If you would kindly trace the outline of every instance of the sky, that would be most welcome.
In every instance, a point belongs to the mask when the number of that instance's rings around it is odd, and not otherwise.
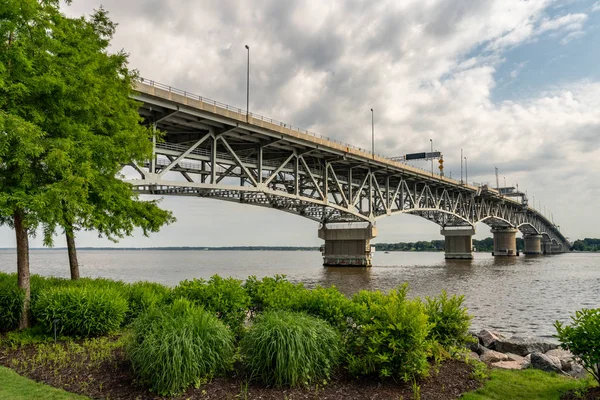
[[[102,4],[118,27],[110,50],[128,52],[130,66],[143,77],[245,109],[247,53],[245,45],[250,47],[250,111],[368,149],[371,141],[371,107],[375,117],[375,151],[387,157],[428,150],[432,139],[434,148],[444,154],[445,173],[459,179],[461,148],[467,160],[469,182],[495,184],[494,168],[498,167],[500,184],[519,185],[536,207],[557,223],[568,238],[600,237],[600,214],[597,210],[600,190],[600,0],[498,0],[310,1],[267,0],[248,2],[225,0],[76,0],[62,11],[71,16],[87,15]],[[165,197],[160,205],[173,211],[178,221],[146,239],[140,233],[114,244],[89,231],[78,235],[79,246],[207,246],[266,245],[318,246],[317,223],[275,210],[198,198]],[[378,220],[379,235],[374,242],[391,242],[442,239],[437,225],[410,215],[398,215]],[[6,227],[0,229],[0,247],[14,247],[14,233]],[[491,236],[488,226],[478,223],[476,239]],[[41,246],[40,238],[33,238],[31,246]],[[61,236],[55,246],[65,246]]]

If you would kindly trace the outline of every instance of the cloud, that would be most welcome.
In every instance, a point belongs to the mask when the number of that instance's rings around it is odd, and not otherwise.
[[[582,13],[576,14],[569,14],[559,17],[552,19],[546,19],[539,24],[538,33],[543,33],[549,31],[561,30],[568,31],[580,31],[588,17],[587,15]]]
[[[599,82],[580,80],[556,86],[547,81],[547,91],[531,93],[523,100],[493,102],[492,94],[498,84],[493,75],[505,60],[507,50],[552,34],[564,45],[583,34],[588,15],[580,13],[549,18],[545,11],[556,3],[549,0],[496,0],[476,3],[459,0],[369,2],[358,0],[343,2],[260,0],[250,6],[231,0],[215,2],[186,0],[140,1],[104,0],[104,6],[119,24],[112,46],[130,53],[130,63],[145,77],[245,109],[246,65],[246,44],[250,45],[250,105],[251,111],[370,149],[370,107],[376,111],[376,149],[389,157],[427,149],[430,137],[445,156],[447,170],[459,176],[461,147],[469,159],[469,175],[472,180],[492,181],[495,165],[512,181],[543,198],[572,237],[591,236],[600,219],[593,209],[598,171],[592,171],[600,155],[596,138],[600,137],[600,89]],[[244,209],[244,215],[261,215],[251,223],[277,224],[279,213]],[[74,16],[90,12],[98,0],[80,0],[64,10]],[[567,174],[591,184],[579,186],[577,197],[573,195],[573,180],[553,178]],[[167,201],[183,215],[190,202]],[[528,64],[515,64],[510,74],[514,80]],[[193,235],[178,236],[173,228],[168,240],[192,240]],[[276,230],[264,231],[271,242],[281,244]],[[189,218],[181,218],[176,225],[184,232],[189,231]],[[211,204],[213,211],[222,206]]]
[[[591,8],[591,12],[595,12],[600,11],[600,1],[598,1],[594,3]]]

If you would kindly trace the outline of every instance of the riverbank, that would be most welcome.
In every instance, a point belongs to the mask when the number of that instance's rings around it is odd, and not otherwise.
[[[182,281],[175,289],[144,281],[132,284],[102,279],[73,281],[32,276],[32,307],[35,327],[24,331],[14,331],[21,307],[15,275],[0,275],[0,294],[1,330],[10,330],[0,337],[0,364],[37,381],[94,398],[156,399],[156,393],[169,394],[178,398],[359,398],[410,398],[451,399],[482,386],[487,374],[479,360],[492,367],[501,367],[488,356],[494,352],[481,334],[474,350],[485,347],[475,362],[462,347],[470,344],[470,318],[460,296],[448,296],[444,293],[430,299],[408,299],[406,285],[386,293],[363,291],[348,299],[334,288],[309,289],[279,277],[259,279],[249,277],[245,282],[216,276],[208,280]],[[208,354],[221,354],[213,366],[184,378],[188,369],[195,371],[195,360],[206,362]],[[272,384],[271,378],[295,369],[303,378]],[[261,356],[251,353],[262,344],[247,341],[264,337],[269,351]],[[289,361],[282,370],[273,369],[272,357]],[[193,342],[204,335],[201,329],[209,329],[211,341]],[[496,335],[495,350],[501,350],[501,342],[511,342]],[[161,386],[160,382],[165,376],[179,381]],[[304,321],[290,331],[290,322]],[[301,355],[303,363],[295,362]]]

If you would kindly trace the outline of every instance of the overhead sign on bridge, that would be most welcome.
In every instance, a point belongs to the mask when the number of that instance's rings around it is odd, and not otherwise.
[[[421,159],[440,158],[441,156],[441,152],[437,151],[439,152],[426,152],[416,153],[406,154],[405,156],[405,160],[416,160]]]

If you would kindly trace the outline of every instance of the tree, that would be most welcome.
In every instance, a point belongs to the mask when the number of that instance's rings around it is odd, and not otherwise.
[[[0,142],[0,217],[0,221],[13,227],[17,236],[19,284],[29,298],[28,236],[39,226],[43,226],[45,244],[51,245],[56,228],[62,227],[74,242],[74,231],[79,228],[98,229],[101,234],[117,236],[130,233],[135,225],[150,230],[172,220],[171,213],[159,211],[155,202],[141,202],[134,196],[131,187],[116,179],[121,166],[151,157],[150,130],[140,125],[137,103],[130,98],[135,73],[128,70],[126,53],[109,54],[107,50],[115,28],[104,10],[98,10],[89,19],[64,17],[58,9],[58,0],[5,0],[0,5],[0,109],[3,118]],[[20,327],[28,326],[27,299]]]

